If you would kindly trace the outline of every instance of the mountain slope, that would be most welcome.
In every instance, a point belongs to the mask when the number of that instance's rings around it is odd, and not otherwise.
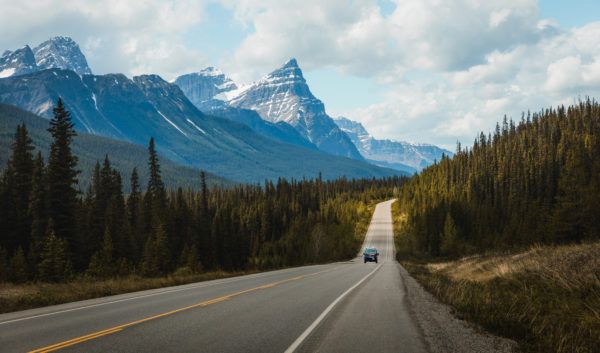
[[[234,107],[256,110],[263,119],[273,122],[284,121],[293,126],[298,132],[321,150],[334,155],[347,157],[363,161],[363,158],[347,135],[340,130],[333,120],[326,114],[324,104],[312,94],[295,59],[291,59],[283,66],[269,74],[254,84],[229,93],[230,97],[228,104]]]
[[[255,132],[270,139],[314,150],[319,150],[316,146],[306,139],[296,130],[292,126],[287,123],[283,122],[272,123],[264,120],[253,110],[237,108],[227,106],[222,108],[210,111],[210,114],[240,123],[248,126]]]
[[[71,70],[75,72],[79,75],[92,74],[85,57],[81,51],[77,43],[68,37],[54,37],[37,46],[33,50],[27,45],[14,51],[6,50],[0,58],[0,78],[21,75],[52,68]]]
[[[2,57],[0,57],[0,78],[9,77],[9,76],[25,74],[37,71],[37,67],[34,55],[30,47],[26,45],[22,48],[18,49],[13,52],[8,50],[3,53]]]
[[[177,86],[169,83],[154,75],[145,75],[130,79],[120,74],[78,76],[73,70],[50,69],[24,75],[0,79],[0,102],[16,105],[47,118],[52,114],[52,106],[58,97],[62,97],[66,106],[72,113],[73,119],[78,130],[139,144],[146,145],[150,137],[155,137],[159,152],[173,161],[196,168],[202,168],[232,180],[253,182],[282,177],[316,177],[320,171],[325,178],[348,177],[377,177],[395,174],[391,170],[375,167],[369,164],[271,140],[259,135],[246,126],[232,121],[203,114],[189,101]]]
[[[68,37],[54,37],[42,43],[33,50],[37,65],[40,70],[52,68],[58,68],[75,71],[79,75],[92,74],[92,72],[88,65],[85,57],[81,51],[77,43]]]
[[[261,135],[278,141],[312,149],[318,149],[316,146],[298,132],[294,127],[284,122],[279,122],[275,123],[262,119],[258,113],[253,110],[233,107],[229,105],[225,102],[227,94],[239,88],[232,80],[219,70],[213,67],[209,67],[197,72],[179,76],[174,82],[183,92],[190,101],[201,111],[205,113],[241,123],[247,125],[255,132]]]
[[[196,73],[192,73],[180,76],[173,82],[179,86],[186,96],[197,108],[203,112],[209,112],[215,109],[220,109],[226,106],[225,102],[218,96],[234,90],[238,88],[236,84],[228,77],[218,69],[212,67],[208,67]]]
[[[137,167],[142,187],[144,187],[148,179],[147,154],[147,149],[143,146],[80,132],[73,140],[73,150],[79,159],[78,168],[81,172],[79,185],[81,189],[85,190],[91,178],[91,171],[98,159],[101,163],[107,154],[114,167],[119,170],[123,178],[123,187],[125,191],[129,191],[129,177],[133,168]],[[51,141],[51,136],[46,130],[48,126],[48,120],[11,105],[0,104],[0,169],[4,168],[10,155],[11,147],[14,141],[14,135],[17,125],[25,123],[36,150],[41,150],[46,158]],[[160,160],[163,179],[166,185],[173,188],[179,187],[197,189],[199,188],[199,170],[177,164],[162,156]],[[234,183],[208,173],[207,178],[210,185],[228,186]]]
[[[452,152],[429,144],[413,144],[406,142],[390,140],[379,140],[372,137],[363,126],[362,124],[343,117],[340,117],[334,120],[338,126],[347,134],[365,158],[378,165],[408,172],[415,171],[419,171],[437,161],[441,161],[442,155],[452,156]]]

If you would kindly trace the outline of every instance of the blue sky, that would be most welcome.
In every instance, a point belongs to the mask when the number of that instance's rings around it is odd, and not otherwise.
[[[239,83],[249,83],[272,71],[293,56],[297,59],[314,94],[324,102],[331,116],[343,115],[361,122],[375,137],[433,143],[452,149],[457,140],[468,145],[479,131],[489,131],[504,114],[518,119],[522,111],[535,111],[551,105],[571,103],[579,97],[600,97],[600,1],[471,0],[300,0],[70,0],[23,1],[0,0],[3,34],[0,38],[0,49],[14,49],[27,44],[34,46],[51,36],[68,35],[78,42],[95,73],[122,72],[129,76],[146,73],[156,73],[170,80],[181,74],[199,70],[207,66],[216,66]]]
[[[386,89],[385,85],[379,85],[374,78],[360,76],[344,73],[333,67],[324,67],[304,70],[305,76],[314,94],[326,103],[328,111],[335,115],[341,114],[374,104],[382,100]],[[207,21],[200,24],[186,34],[186,44],[204,52],[213,66],[218,66],[232,54],[248,35],[255,31],[251,24],[245,26],[235,20],[233,11],[217,3],[213,3],[207,7]],[[552,0],[539,2],[540,18],[556,20],[561,27],[578,27],[594,21],[600,20],[600,1],[588,0],[578,0],[570,1]],[[393,12],[395,6],[392,1],[384,0],[378,1],[382,15],[387,16]],[[427,75],[421,72],[413,75]]]

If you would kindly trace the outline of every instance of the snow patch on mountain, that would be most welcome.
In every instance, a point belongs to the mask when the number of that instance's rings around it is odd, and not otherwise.
[[[208,67],[197,72],[180,76],[173,82],[179,86],[186,96],[196,107],[202,111],[209,112],[216,109],[220,109],[226,106],[225,102],[227,99],[227,93],[238,89],[236,83],[218,69],[213,67]]]
[[[362,160],[363,158],[350,140],[326,113],[324,104],[312,94],[296,59],[290,59],[280,68],[267,75],[255,83],[227,92],[228,104],[233,107],[254,110],[264,119],[271,122],[285,122],[293,126],[304,138],[313,143],[320,149],[326,152],[351,158]]]
[[[6,50],[0,59],[0,78],[4,78],[16,75],[21,75],[34,72],[38,70],[33,53],[28,45],[14,51]]]
[[[379,140],[370,135],[361,123],[353,121],[344,117],[339,117],[334,121],[351,139],[365,158],[376,163],[381,161],[380,165],[402,170],[402,166],[408,166],[418,171],[428,166],[441,159],[443,155],[452,156],[452,152],[438,147],[434,145],[423,143],[411,143],[403,141],[387,140]]]
[[[76,42],[69,37],[57,36],[59,37],[54,37],[42,43],[33,50],[37,65],[40,70],[51,68],[59,68],[73,71],[80,75],[88,74],[92,74],[92,72],[88,65],[87,61]]]
[[[174,123],[161,112],[162,111],[157,110],[157,111],[165,120],[182,134],[186,137],[188,137],[188,135],[183,131]]]

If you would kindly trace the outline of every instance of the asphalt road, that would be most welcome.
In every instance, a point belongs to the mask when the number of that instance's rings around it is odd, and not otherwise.
[[[380,253],[379,264],[371,263],[364,264],[361,256],[347,262],[301,267],[102,298],[0,315],[0,352],[48,352],[53,351],[76,352],[262,352],[427,352],[426,346],[421,334],[407,307],[404,287],[399,272],[399,265],[394,261],[390,201],[377,205],[364,245],[376,246]]]

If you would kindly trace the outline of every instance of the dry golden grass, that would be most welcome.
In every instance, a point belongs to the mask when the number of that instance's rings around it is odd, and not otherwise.
[[[112,295],[197,282],[246,274],[251,272],[229,272],[217,271],[198,274],[173,275],[156,278],[146,278],[135,276],[120,277],[102,280],[96,280],[89,278],[81,278],[65,283],[36,283],[18,284],[0,283],[0,313],[3,313],[50,305],[95,298]]]
[[[491,280],[495,278],[504,278],[522,275],[532,275],[553,283],[567,290],[573,290],[585,288],[591,285],[600,286],[600,242],[594,243],[555,246],[533,246],[529,250],[515,254],[497,255],[486,255],[470,256],[454,261],[426,264],[427,269],[435,273],[441,273],[455,281],[466,280],[482,282]]]
[[[420,262],[404,261],[402,265],[426,288],[441,300],[457,309],[457,314],[475,322],[494,332],[517,340],[524,352],[595,353],[600,345],[600,242],[555,246],[535,246],[525,251],[509,254],[489,254],[466,257],[455,261],[439,262]]]

